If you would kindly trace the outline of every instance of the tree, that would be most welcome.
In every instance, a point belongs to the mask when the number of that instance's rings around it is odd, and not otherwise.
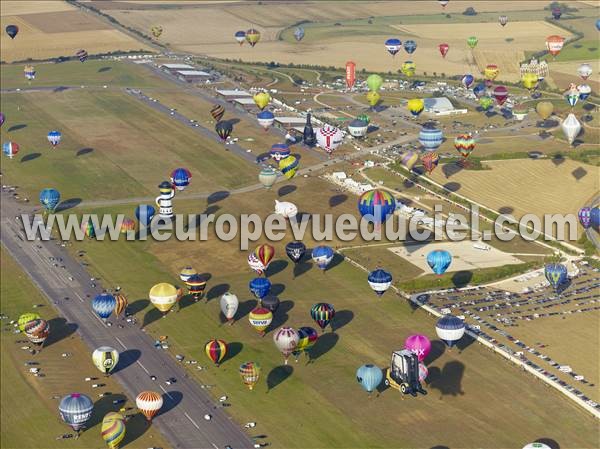
[[[468,7],[463,13],[463,15],[472,16],[477,15],[477,13],[473,7]]]

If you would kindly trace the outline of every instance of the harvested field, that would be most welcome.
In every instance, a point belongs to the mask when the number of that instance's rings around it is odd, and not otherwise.
[[[3,0],[0,12],[0,16],[7,16],[31,14],[42,13],[50,13],[64,11],[74,11],[77,9],[66,2],[51,0]]]
[[[25,20],[42,33],[61,33],[66,32],[64,23],[68,23],[68,32],[104,30],[112,30],[111,26],[104,22],[97,20],[92,16],[81,11],[77,10],[76,11],[54,12],[50,13],[28,14]]]

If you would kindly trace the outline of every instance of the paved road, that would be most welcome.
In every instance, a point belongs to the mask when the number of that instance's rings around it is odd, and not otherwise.
[[[112,346],[122,352],[122,361],[130,366],[112,375],[120,382],[130,399],[134,399],[139,392],[145,390],[154,390],[163,393],[165,413],[155,418],[154,423],[174,448],[207,449],[220,449],[228,445],[234,448],[253,448],[253,443],[237,424],[233,422],[199,385],[195,380],[186,377],[183,369],[167,351],[155,349],[153,339],[140,330],[138,326],[123,321],[123,328],[118,327],[118,321],[113,320],[113,327],[108,327],[92,312],[90,304],[91,298],[100,292],[100,287],[92,288],[89,281],[90,277],[83,266],[55,241],[25,241],[20,222],[13,217],[22,213],[30,213],[32,208],[17,203],[4,191],[1,195],[1,243],[17,261],[65,319],[78,325],[78,333],[91,350],[102,345]],[[62,259],[66,269],[55,267],[49,260],[50,256]],[[176,377],[177,383],[168,386],[163,382],[170,377]],[[141,352],[139,359],[132,355],[128,350],[137,350]],[[213,416],[211,421],[206,421],[203,416],[208,413]],[[157,381],[151,381],[150,374],[158,377]]]

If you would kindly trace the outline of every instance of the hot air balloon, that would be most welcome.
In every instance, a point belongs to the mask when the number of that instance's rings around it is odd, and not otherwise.
[[[5,30],[8,36],[12,39],[14,39],[18,33],[19,31],[19,29],[17,25],[10,25],[6,26]]]
[[[46,211],[52,213],[60,202],[60,193],[56,189],[50,188],[46,188],[41,191],[39,197],[39,201]]]
[[[107,346],[101,346],[93,351],[92,356],[92,360],[95,366],[102,372],[107,375],[117,366],[119,359],[119,352],[115,349],[111,347]]]
[[[234,36],[236,40],[239,44],[241,46],[245,42],[246,38],[246,32],[242,30],[235,32]]]
[[[59,412],[61,419],[75,431],[79,433],[80,430],[92,416],[94,405],[91,399],[86,395],[78,393],[73,393],[63,397],[59,404]]]
[[[298,263],[302,259],[306,252],[306,247],[303,242],[297,241],[293,241],[286,244],[285,250],[287,255],[294,263]]]
[[[409,54],[413,54],[415,51],[417,47],[417,43],[413,40],[408,40],[404,42],[404,50]]]
[[[36,73],[36,71],[34,67],[30,65],[26,65],[24,68],[24,74],[27,80],[28,79],[30,81],[34,79],[35,79]]]
[[[255,103],[260,110],[263,110],[269,103],[271,99],[269,93],[265,92],[259,92],[253,96],[253,99]]]
[[[417,355],[419,361],[422,362],[427,356],[430,352],[431,348],[431,342],[426,336],[419,334],[414,335],[410,335],[405,341],[405,349],[406,349]]]
[[[323,331],[329,324],[333,319],[335,315],[335,310],[332,304],[324,303],[317,303],[311,307],[310,313],[311,317],[321,329]]]
[[[491,97],[487,96],[482,96],[479,100],[480,107],[481,107],[483,111],[487,111],[493,107],[494,101]]]
[[[400,50],[402,46],[402,44],[400,40],[396,38],[391,38],[386,40],[384,45],[385,45],[386,50],[393,56],[395,56]]]
[[[215,126],[215,130],[217,134],[221,139],[224,143],[226,141],[231,134],[233,130],[233,125],[228,121],[219,121]]]
[[[553,7],[551,11],[552,13],[553,18],[556,20],[560,19],[562,12],[560,7]]]
[[[572,145],[579,134],[581,130],[581,125],[574,114],[570,113],[564,121],[562,122],[561,127],[566,138],[568,142]]]
[[[378,367],[372,364],[365,364],[358,368],[356,372],[356,377],[358,382],[362,387],[366,391],[370,394],[380,385],[383,379],[383,375],[382,370]]]
[[[136,225],[134,220],[128,217],[124,217],[124,218],[121,224],[120,231],[122,234],[126,234],[130,231],[135,231]]]
[[[177,301],[178,297],[178,291],[174,286],[168,283],[159,283],[152,287],[149,292],[149,297],[150,301],[154,306],[157,309],[164,315],[170,310]]]
[[[593,72],[592,66],[591,65],[587,63],[583,63],[578,67],[577,72],[582,79],[586,80],[590,77]]]
[[[225,112],[225,108],[221,105],[219,104],[215,104],[210,110],[211,115],[217,122],[221,121],[222,117],[223,117]]]
[[[372,74],[370,75],[369,75],[366,82],[369,89],[371,91],[378,92],[381,87],[383,83],[383,79],[380,75],[376,74]]]
[[[103,293],[95,296],[91,304],[92,308],[97,315],[104,321],[112,314],[115,308],[116,304],[116,300],[114,296],[108,293]]]
[[[471,154],[475,147],[475,140],[472,135],[473,134],[467,133],[469,134],[460,134],[455,138],[454,143],[455,148],[463,158],[467,158]]]
[[[93,240],[96,236],[96,233],[93,221],[92,220],[90,216],[90,219],[81,223],[81,229],[84,235],[89,238]]]
[[[429,152],[424,154],[421,158],[421,162],[423,165],[425,169],[428,174],[431,174],[438,165],[439,163],[439,156],[437,152]]]
[[[279,162],[279,169],[286,178],[289,179],[293,178],[295,176],[299,162],[295,156],[290,155]]]
[[[319,127],[316,133],[317,143],[329,156],[337,147],[341,145],[343,137],[342,131],[337,127],[326,124],[320,128]]]
[[[20,146],[15,142],[9,141],[3,143],[2,148],[3,153],[11,159],[19,152]]]
[[[449,45],[446,43],[442,43],[438,45],[438,48],[441,55],[445,58],[445,57],[449,50]]]
[[[291,151],[288,145],[284,143],[277,143],[272,145],[270,152],[270,156],[278,162],[283,159],[290,155]]]
[[[358,204],[358,210],[362,217],[366,217],[368,221],[372,221],[374,224],[375,230],[380,230],[381,226],[394,212],[396,205],[395,199],[390,193],[385,190],[379,189],[373,189],[362,194],[359,199]]]
[[[528,111],[528,107],[526,105],[522,104],[518,104],[513,107],[512,112],[513,115],[516,120],[524,120],[524,119],[527,115]]]
[[[569,90],[565,92],[565,98],[567,102],[571,107],[572,108],[575,106],[579,99],[579,93],[577,90],[576,85],[572,84]]]
[[[484,77],[486,80],[486,84],[491,87],[491,83],[496,79],[499,74],[499,69],[497,65],[493,64],[489,64],[485,67],[484,72]]]
[[[381,98],[381,95],[377,92],[373,91],[369,91],[366,95],[367,100],[369,104],[372,108],[376,106],[379,102]]]
[[[577,90],[579,94],[579,99],[583,101],[587,100],[591,93],[591,88],[590,86],[586,84],[582,84],[577,87]]]
[[[24,325],[24,332],[26,336],[33,344],[38,345],[42,345],[49,335],[50,329],[50,325],[46,320],[40,319],[35,319],[28,322]]]
[[[159,38],[160,36],[163,32],[163,30],[162,26],[158,25],[156,25],[151,27],[151,32],[155,38]]]
[[[477,99],[481,98],[484,95],[487,90],[485,83],[479,83],[473,88],[473,92]]]
[[[301,327],[297,330],[299,338],[298,343],[295,349],[292,354],[294,355],[297,361],[300,354],[304,351],[310,358],[309,351],[315,344],[318,339],[318,334],[316,330],[311,327]]]
[[[269,310],[273,313],[275,313],[278,308],[280,304],[280,301],[278,297],[274,295],[268,295],[266,296],[260,300],[261,306],[268,309]]]
[[[241,377],[244,384],[251,390],[258,381],[260,374],[261,369],[259,363],[249,361],[242,364],[239,369],[239,373]]]
[[[591,208],[589,207],[582,207],[578,212],[579,223],[580,222],[584,229],[588,229],[590,227],[591,223]],[[21,321],[21,319],[19,319],[19,324]]]
[[[505,102],[508,97],[508,89],[504,86],[496,86],[493,91],[493,96],[499,106],[502,106]]]
[[[358,119],[353,119],[348,125],[348,130],[351,136],[359,138],[363,137],[367,134],[368,128],[368,123],[362,120]]]
[[[303,38],[305,34],[305,30],[301,27],[297,27],[294,32],[294,36],[296,40],[297,41],[301,41]]]
[[[382,269],[379,268],[371,272],[370,272],[367,279],[370,287],[371,287],[378,297],[381,297],[390,287],[392,283],[392,274]]]
[[[88,53],[86,50],[82,49],[81,49],[77,51],[75,55],[82,63],[86,61],[88,58]]]
[[[250,253],[248,256],[247,260],[248,264],[252,270],[254,270],[259,276],[263,274],[264,269],[263,265],[254,253]]]
[[[409,99],[407,103],[407,107],[409,111],[414,117],[418,117],[424,109],[424,100],[417,98],[411,98],[413,99]]]
[[[148,226],[151,222],[156,212],[154,207],[150,205],[139,205],[135,210],[135,215],[141,225]]]
[[[239,305],[239,301],[236,295],[230,292],[226,292],[221,296],[220,301],[220,305],[221,311],[229,323],[232,324]]]
[[[28,322],[33,321],[37,319],[41,319],[41,317],[38,313],[29,312],[19,316],[17,323],[18,327],[21,332],[24,332],[25,328],[25,326]]]
[[[597,19],[595,23],[597,30],[599,30],[600,32],[600,19]]]
[[[170,180],[173,185],[177,190],[182,191],[189,185],[192,177],[191,173],[188,169],[184,168],[177,168],[171,172]]]
[[[313,261],[321,270],[325,271],[332,260],[334,256],[334,252],[332,248],[328,246],[323,245],[315,247],[312,251],[312,255],[311,256]]]
[[[261,277],[252,279],[249,283],[249,288],[252,293],[259,299],[261,299],[267,295],[270,291],[271,287],[271,282],[266,278],[259,278]]]
[[[500,25],[504,27],[508,22],[508,16],[504,15],[500,15],[498,19]]]
[[[261,336],[264,336],[266,330],[271,323],[273,318],[273,314],[269,309],[262,307],[258,307],[250,312],[249,317],[249,321],[252,326],[258,331]]]
[[[544,273],[545,277],[553,288],[557,291],[561,286],[567,282],[568,277],[567,272],[567,268],[565,265],[558,263],[553,263],[549,264],[546,264],[544,268]]]
[[[213,339],[208,341],[205,345],[205,352],[209,359],[217,366],[221,363],[226,356],[228,347],[226,341],[218,339]]]
[[[266,271],[273,258],[275,254],[275,250],[274,247],[268,244],[262,244],[257,247],[254,252],[255,255],[258,259],[263,265],[265,271]]]
[[[536,104],[536,111],[540,117],[544,120],[548,119],[552,114],[554,109],[554,107],[553,103],[547,101],[543,101]]]
[[[126,296],[120,293],[119,293],[115,295],[115,297],[116,302],[114,312],[116,317],[120,316],[126,309],[128,305],[128,302]]]
[[[5,121],[5,114],[1,112],[0,113],[0,127]]]
[[[445,7],[449,2],[449,0],[438,0],[438,2],[444,9]]]
[[[471,36],[467,38],[467,45],[472,49],[473,49],[477,46],[478,42],[478,38],[475,36]]]
[[[257,44],[260,39],[261,35],[259,31],[255,29],[250,29],[246,31],[245,40],[249,43],[251,47],[253,47]]]
[[[426,151],[434,151],[442,144],[443,140],[443,133],[440,129],[436,129],[433,124],[429,123],[423,126],[419,134],[419,141]]]
[[[563,47],[565,40],[563,37],[556,35],[551,35],[546,38],[546,46],[550,54],[555,57],[559,54]]]
[[[600,207],[596,206],[591,209],[590,216],[591,227],[595,230],[595,231],[600,233]]]
[[[442,250],[435,250],[428,253],[427,258],[427,263],[434,273],[439,276],[443,274],[447,270],[450,265],[452,261],[452,256],[448,251]]]
[[[158,393],[153,391],[142,391],[136,398],[136,405],[140,412],[145,416],[146,420],[150,422],[155,415],[159,412],[163,404],[163,400],[162,396]]]
[[[367,123],[368,125],[370,122],[370,116],[364,113],[358,115],[357,118],[358,119]]]
[[[356,66],[355,62],[351,61],[347,61],[346,64],[346,78],[345,76],[346,84],[348,89],[352,89],[355,83],[356,79]]]
[[[523,86],[531,92],[537,88],[539,80],[539,78],[536,74],[528,72],[527,72],[522,75],[522,80]]]
[[[290,327],[282,327],[274,333],[273,338],[275,344],[277,348],[284,356],[285,363],[287,366],[289,356],[296,348],[299,340],[299,336],[296,330]]]
[[[101,436],[110,449],[118,449],[119,445],[125,437],[126,427],[124,418],[121,414],[114,412],[108,412],[103,419],[101,429]]]
[[[199,274],[192,274],[185,282],[188,289],[189,294],[193,296],[196,301],[202,297],[203,293],[206,288],[207,281],[205,277]]]
[[[275,182],[277,178],[277,171],[272,167],[268,165],[262,167],[259,173],[258,178],[259,182],[267,189],[271,188]]]
[[[402,165],[406,167],[409,171],[411,170],[418,160],[418,153],[409,150],[409,151],[406,152],[402,154],[400,161]]]
[[[461,78],[461,82],[466,89],[469,89],[472,85],[474,82],[474,77],[470,74],[466,74]]]
[[[274,114],[270,111],[262,111],[257,114],[257,118],[259,125],[265,129],[265,132],[274,122],[275,118]]]
[[[439,338],[451,348],[455,343],[461,339],[465,332],[465,324],[463,320],[453,315],[445,315],[439,319],[436,325],[436,332]]]
[[[60,143],[62,135],[59,131],[53,130],[48,133],[47,138],[50,143],[53,147],[55,147]]]
[[[414,75],[416,71],[416,64],[412,61],[408,60],[403,63],[401,67],[401,71],[405,76],[410,77],[414,76]]]

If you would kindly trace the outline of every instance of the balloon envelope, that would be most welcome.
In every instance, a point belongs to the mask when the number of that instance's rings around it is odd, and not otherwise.
[[[92,415],[94,405],[91,399],[86,395],[78,393],[72,393],[62,398],[59,405],[59,413],[62,420],[76,431],[82,428]]]
[[[252,293],[259,299],[263,298],[270,292],[271,286],[271,282],[266,278],[262,278],[260,277],[252,279],[249,283],[249,288]]]
[[[395,56],[400,50],[402,46],[402,44],[400,40],[396,38],[390,38],[385,41],[385,47],[389,53],[393,56]]]
[[[275,332],[273,336],[274,343],[279,351],[283,354],[285,359],[285,363],[287,364],[287,360],[290,354],[295,350],[299,340],[299,336],[296,330],[290,327],[282,327]]]
[[[110,449],[117,449],[124,438],[126,429],[125,420],[121,414],[114,412],[108,412],[103,419],[101,429],[101,436]]]
[[[146,417],[147,421],[151,421],[154,416],[159,412],[163,404],[163,400],[162,396],[158,393],[153,391],[142,391],[136,398],[136,405],[142,414]]]
[[[105,374],[109,373],[115,368],[118,363],[119,359],[119,352],[115,349],[109,346],[102,346],[95,349],[92,354],[92,360],[94,364],[99,370]]]
[[[568,142],[572,145],[577,137],[581,130],[581,124],[573,113],[570,113],[564,121],[562,122],[561,127],[566,138]]]
[[[407,105],[407,107],[409,111],[412,115],[416,117],[419,116],[424,109],[424,103],[423,99],[415,98],[408,100]]]
[[[368,282],[370,286],[375,292],[378,296],[382,296],[390,287],[392,283],[392,274],[382,269],[377,269],[369,273],[368,278]]]
[[[451,254],[447,251],[443,250],[435,250],[428,253],[427,258],[427,263],[432,270],[436,275],[442,275],[448,268],[452,262],[452,258]]]
[[[558,263],[553,263],[549,264],[546,264],[544,268],[544,273],[545,277],[553,288],[557,291],[560,287],[560,286],[566,283],[568,278],[567,269],[565,265]]]
[[[135,215],[141,225],[148,226],[151,222],[156,212],[154,207],[150,205],[139,205],[135,210]]]
[[[258,177],[259,181],[264,187],[268,189],[272,187],[275,182],[277,178],[277,171],[273,167],[269,166],[264,166],[259,173]]]
[[[46,188],[41,191],[39,196],[39,200],[42,206],[49,212],[53,212],[60,201],[60,193],[56,189],[50,188]]]
[[[451,348],[455,343],[461,339],[465,332],[465,324],[463,320],[453,315],[446,315],[439,319],[436,325],[436,332],[439,338]]]
[[[368,76],[367,81],[367,85],[370,91],[372,91],[376,92],[379,90],[383,83],[383,79],[380,75],[376,74],[372,74]]]
[[[552,114],[554,109],[554,107],[553,103],[546,101],[541,101],[543,102],[539,102],[536,106],[536,111],[540,117],[544,120],[548,119]]]
[[[379,386],[383,379],[383,375],[382,370],[378,367],[372,364],[363,365],[357,369],[356,376],[358,382],[366,391],[370,393],[374,390]]]
[[[396,206],[396,201],[392,194],[385,190],[381,189],[373,189],[362,194],[359,199],[358,204],[358,210],[362,217],[366,217],[368,220],[372,221],[377,229],[394,213]]]
[[[335,310],[333,304],[323,303],[318,303],[313,305],[310,311],[311,317],[323,331],[335,316]]]
[[[431,342],[425,335],[416,334],[408,337],[405,341],[405,349],[410,351],[417,355],[418,359],[420,362],[424,360],[430,352],[431,348]]]
[[[467,89],[471,87],[474,81],[474,79],[473,75],[469,74],[466,74],[462,77],[461,82],[466,89],[467,87]]]
[[[417,47],[417,43],[413,40],[408,40],[404,42],[404,50],[409,54],[410,54],[414,53]]]
[[[155,285],[150,289],[149,293],[149,297],[150,301],[158,310],[164,314],[168,312],[173,306],[176,302],[179,296],[177,289],[172,285],[168,283],[160,283]]]
[[[419,141],[427,151],[433,151],[439,147],[443,141],[443,134],[442,130],[436,128],[432,125],[427,125],[422,128],[419,134]]]
[[[239,373],[241,377],[244,384],[251,390],[258,381],[260,376],[261,369],[259,364],[255,362],[250,361],[242,364],[239,369]]]
[[[322,245],[314,248],[311,255],[313,262],[322,270],[326,270],[328,266],[332,260],[334,256],[334,252],[332,248],[328,246]]]
[[[18,33],[19,29],[18,26],[14,25],[7,25],[5,29],[6,32],[11,39],[14,39]]]
[[[208,341],[205,345],[205,352],[207,356],[211,361],[217,365],[221,363],[226,356],[228,347],[226,342],[223,340],[217,339],[213,339]]]
[[[221,311],[225,317],[228,321],[232,321],[234,318],[237,311],[239,305],[239,301],[236,295],[230,292],[226,292],[221,296],[220,301],[220,305]]]
[[[115,308],[116,304],[116,300],[114,296],[110,294],[106,293],[101,293],[103,294],[96,295],[92,302],[92,308],[94,311],[101,319],[106,320],[113,312]]]
[[[286,244],[285,250],[287,255],[294,263],[298,263],[306,253],[306,245],[299,241],[293,241]]]

